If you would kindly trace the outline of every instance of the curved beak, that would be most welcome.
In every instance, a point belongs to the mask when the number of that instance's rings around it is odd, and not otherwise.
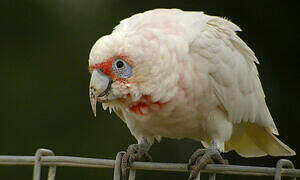
[[[90,101],[95,118],[96,116],[96,106],[98,98],[101,97],[105,96],[109,91],[110,90],[112,81],[109,76],[107,76],[97,69],[94,69],[91,76],[90,85],[89,89]]]

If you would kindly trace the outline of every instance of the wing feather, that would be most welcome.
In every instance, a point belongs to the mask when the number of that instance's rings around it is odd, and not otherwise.
[[[255,123],[268,129],[274,134],[278,134],[276,127],[270,114],[265,101],[265,96],[258,76],[258,72],[255,63],[259,63],[253,51],[236,35],[236,31],[242,31],[238,26],[227,20],[219,17],[205,15],[206,25],[201,27],[200,33],[197,34],[197,38],[191,43],[191,48],[192,52],[197,53],[202,59],[206,59],[210,64],[209,71],[208,73],[216,96],[220,102],[220,106],[226,110],[228,114],[228,120],[234,123],[248,122]]]

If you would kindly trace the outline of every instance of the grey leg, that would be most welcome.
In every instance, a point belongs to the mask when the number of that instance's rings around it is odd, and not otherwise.
[[[143,158],[147,161],[152,161],[152,159],[148,152],[149,148],[150,150],[151,145],[144,137],[140,144],[133,144],[128,147],[127,152],[123,155],[121,164],[121,168],[123,180],[127,180],[126,179],[127,176],[126,171],[134,161],[139,161],[143,159]]]

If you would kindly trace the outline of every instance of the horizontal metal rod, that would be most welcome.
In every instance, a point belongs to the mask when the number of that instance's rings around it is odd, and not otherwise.
[[[46,166],[58,166],[81,167],[104,168],[114,168],[115,160],[105,159],[85,158],[81,157],[63,156],[42,156],[41,159],[41,165]],[[274,176],[276,169],[272,167],[245,166],[235,165],[228,165],[210,164],[200,171],[203,173],[210,173],[227,174],[244,175],[267,176]],[[133,169],[148,170],[164,171],[183,172],[187,172],[187,164],[181,163],[169,163],[147,162],[134,162],[132,166]],[[35,156],[0,156],[0,165],[34,165]],[[282,176],[300,177],[300,169],[292,169],[282,168]]]

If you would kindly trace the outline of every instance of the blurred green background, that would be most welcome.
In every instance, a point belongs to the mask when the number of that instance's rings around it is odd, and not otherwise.
[[[33,155],[37,148],[49,148],[59,155],[81,156],[99,158],[114,158],[117,152],[126,149],[128,145],[135,142],[125,124],[117,118],[115,114],[110,114],[98,108],[98,117],[94,118],[90,107],[88,95],[89,76],[88,69],[88,58],[90,49],[98,38],[111,32],[112,28],[117,25],[119,21],[136,13],[160,7],[171,8],[175,7],[186,10],[203,11],[209,14],[227,17],[240,26],[244,31],[239,34],[255,52],[261,63],[259,70],[262,82],[267,98],[267,102],[283,141],[296,151],[300,148],[299,139],[299,70],[296,64],[299,59],[299,18],[297,6],[291,1],[264,1],[260,0],[242,1],[217,1],[213,0],[189,1],[152,1],[88,0],[34,0],[16,1],[9,0],[0,2],[1,18],[0,73],[0,155]],[[200,147],[200,143],[190,140],[177,140],[163,139],[161,143],[153,145],[150,152],[155,161],[164,162],[186,162],[194,150]],[[68,179],[78,180],[93,179],[111,179],[113,170],[106,169],[58,167],[57,174],[57,180]],[[254,158],[248,159],[240,157],[233,151],[224,155],[232,164],[247,165],[274,166],[278,158],[272,157]],[[0,166],[0,179],[32,179],[32,167],[14,167]],[[136,179],[187,179],[188,174],[182,173],[138,171]],[[249,177],[220,175],[218,179],[273,179]],[[300,167],[299,157],[289,157],[299,169]]]

